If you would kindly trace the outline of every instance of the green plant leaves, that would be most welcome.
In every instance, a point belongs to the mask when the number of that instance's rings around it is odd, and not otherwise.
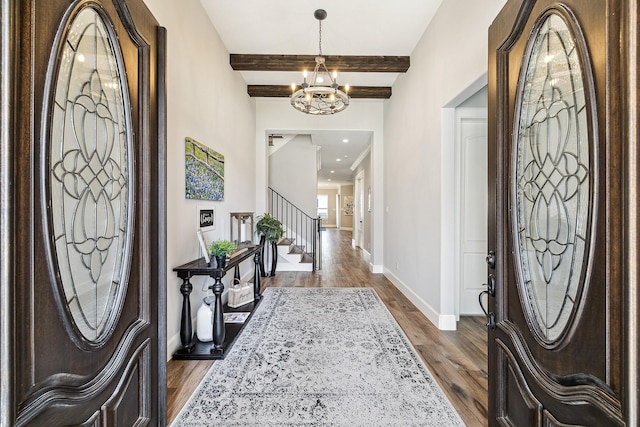
[[[266,213],[263,215],[258,217],[258,220],[256,224],[256,232],[265,236],[266,240],[271,242],[275,242],[279,241],[283,234],[283,228],[282,224],[279,220],[268,213]]]

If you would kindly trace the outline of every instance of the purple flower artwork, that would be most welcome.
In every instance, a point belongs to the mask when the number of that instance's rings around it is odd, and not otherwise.
[[[187,137],[185,141],[185,197],[188,199],[194,199],[214,201],[220,201],[224,200],[224,156],[201,143],[191,138]]]

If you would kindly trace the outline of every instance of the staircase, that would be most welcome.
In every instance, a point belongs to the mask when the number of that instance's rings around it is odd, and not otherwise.
[[[282,222],[284,231],[283,237],[278,244],[278,259],[276,271],[314,271],[321,268],[320,219],[309,216],[273,189],[269,187],[269,213]]]

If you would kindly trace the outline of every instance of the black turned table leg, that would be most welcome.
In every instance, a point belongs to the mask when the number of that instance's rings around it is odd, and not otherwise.
[[[190,281],[190,277],[188,276],[183,277],[183,284],[181,285],[180,290],[183,296],[180,336],[183,349],[192,349],[196,342],[193,339],[193,333],[190,300],[189,296],[192,291],[193,287]]]
[[[223,308],[222,301],[222,294],[224,289],[224,285],[221,280],[224,274],[224,270],[216,270],[214,273],[214,284],[209,287],[213,292],[215,299],[213,303],[214,307],[213,317],[212,321],[213,325],[213,346],[211,349],[211,353],[220,353],[224,352],[225,329]]]
[[[254,301],[257,301],[261,299],[260,291],[260,287],[261,267],[261,256],[260,251],[256,251],[254,257],[255,268],[254,269]]]

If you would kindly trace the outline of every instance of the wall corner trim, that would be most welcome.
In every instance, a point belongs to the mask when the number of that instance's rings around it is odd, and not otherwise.
[[[440,330],[456,330],[457,324],[455,315],[444,315],[439,313],[434,309],[388,269],[384,267],[384,274],[396,287]]]

